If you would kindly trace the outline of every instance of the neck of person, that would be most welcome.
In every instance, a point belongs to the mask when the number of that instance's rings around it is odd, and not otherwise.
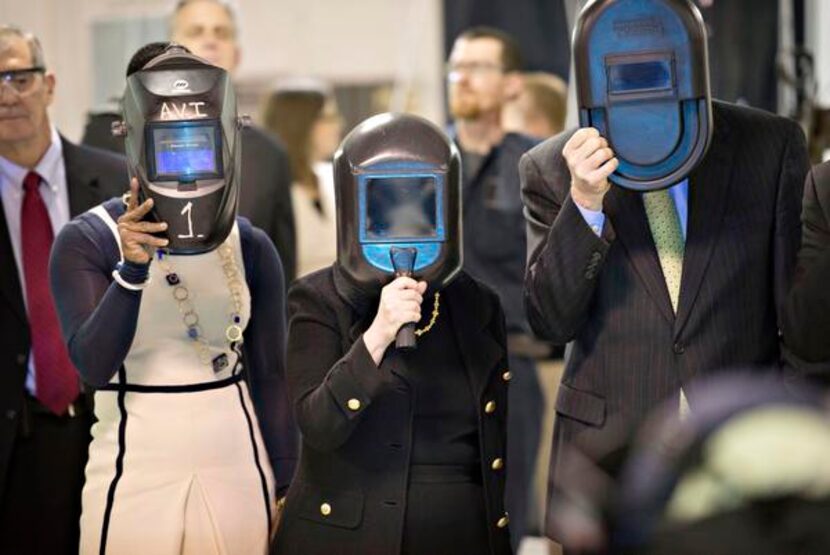
[[[501,124],[501,115],[500,110],[483,114],[474,119],[456,119],[456,129],[459,144],[464,151],[476,154],[485,155],[496,145],[500,143],[503,139],[505,132]]]
[[[51,126],[47,123],[35,135],[28,139],[18,141],[0,142],[0,156],[19,166],[30,170],[34,169],[50,147],[51,143]]]

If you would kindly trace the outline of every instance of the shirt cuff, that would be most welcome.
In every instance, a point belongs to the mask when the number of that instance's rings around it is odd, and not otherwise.
[[[588,209],[583,207],[578,204],[574,203],[585,221],[592,230],[597,236],[601,236],[605,220],[605,216],[603,212]]]
[[[149,276],[150,263],[142,264],[134,263],[129,261],[125,261],[119,265],[117,269],[120,275],[126,282],[134,285],[138,285],[146,282]]]

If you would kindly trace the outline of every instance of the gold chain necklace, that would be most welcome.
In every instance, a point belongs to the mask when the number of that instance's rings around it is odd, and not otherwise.
[[[416,329],[414,333],[418,337],[430,331],[435,324],[439,315],[440,303],[440,293],[436,292],[434,295],[434,300],[432,313],[430,321],[427,325],[420,329]]]

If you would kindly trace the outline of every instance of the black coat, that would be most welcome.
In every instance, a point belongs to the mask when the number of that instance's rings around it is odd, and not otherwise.
[[[529,259],[526,280],[526,301],[531,325],[538,334],[557,343],[573,342],[556,403],[557,416],[550,475],[556,480],[559,453],[564,442],[598,440],[611,418],[636,423],[663,399],[678,398],[683,385],[693,412],[696,392],[686,386],[695,377],[730,365],[778,364],[780,311],[784,303],[799,244],[799,217],[802,186],[809,166],[803,133],[796,123],[764,112],[717,102],[713,104],[714,134],[708,153],[689,178],[688,226],[678,310],[675,316],[639,194],[613,186],[604,199],[605,227],[601,238],[589,228],[569,194],[570,176],[561,150],[573,132],[556,136],[532,150],[522,159],[523,195],[527,210]]]
[[[289,314],[288,383],[303,441],[297,472],[288,493],[285,509],[272,552],[279,555],[307,555],[336,553],[340,555],[392,555],[400,553],[406,507],[414,402],[403,360],[391,346],[378,369],[360,337],[373,318],[377,308],[346,303],[349,287],[339,273],[329,267],[299,280],[289,293]],[[479,443],[491,555],[510,553],[503,501],[504,469],[491,470],[491,461],[498,457],[504,458],[508,374],[504,318],[496,294],[462,273],[441,295],[449,305],[456,338],[478,406]],[[493,400],[496,411],[485,412],[485,405]],[[327,502],[331,514],[322,515],[321,506]]]
[[[3,494],[8,466],[21,426],[28,422],[24,400],[28,356],[30,349],[29,324],[25,308],[22,291],[4,212],[0,209],[0,328],[3,332],[0,336],[0,438],[0,498]],[[101,150],[73,144],[62,138],[62,145],[71,217],[75,216],[107,199],[120,195],[128,190],[129,182],[124,158]],[[55,456],[62,455],[56,451]]]
[[[801,373],[826,385],[830,384],[830,307],[830,288],[827,283],[830,278],[830,161],[817,166],[808,174],[805,185],[802,212],[802,242],[794,282],[789,296],[783,324],[784,341],[794,354],[808,362],[818,364],[797,364]]]

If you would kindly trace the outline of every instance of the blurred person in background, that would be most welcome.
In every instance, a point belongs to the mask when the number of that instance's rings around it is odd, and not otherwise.
[[[292,187],[292,197],[297,235],[297,277],[302,276],[330,265],[336,258],[336,232],[334,188],[331,159],[340,142],[343,124],[333,92],[326,83],[311,79],[295,79],[279,83],[266,102],[262,118],[266,129],[276,135],[285,146],[290,162],[294,183]]]
[[[518,171],[518,159],[537,142],[529,137],[505,131],[501,124],[504,105],[517,97],[521,90],[522,55],[514,39],[500,30],[477,26],[461,33],[455,41],[447,65],[448,96],[453,125],[451,130],[462,157],[463,189],[464,269],[497,291],[506,315],[510,370],[512,375],[508,421],[507,503],[511,521],[511,537],[515,551],[525,533],[537,533],[534,516],[529,517],[532,483],[544,409],[544,401],[534,358],[546,352],[546,345],[539,346],[531,334],[524,308],[522,293],[525,268],[525,226]]]
[[[283,147],[269,134],[254,126],[246,126],[242,133],[242,188],[240,198],[239,213],[265,232],[276,246],[284,268],[286,285],[290,283],[296,274],[296,246],[294,216],[291,200],[291,182],[290,163]],[[222,0],[179,0],[170,18],[170,39],[186,47],[195,54],[224,69],[233,75],[241,59],[241,52],[238,42],[237,19],[229,3]]]
[[[523,75],[521,92],[518,97],[506,103],[503,112],[503,125],[506,130],[524,134],[537,139],[542,140],[557,134],[564,129],[566,112],[567,96],[567,84],[558,76],[550,73],[540,72],[531,72]]]
[[[0,468],[0,554],[55,555],[77,553],[82,488],[92,421],[91,396],[80,382],[63,343],[53,299],[48,287],[47,264],[54,237],[72,217],[80,214],[102,200],[125,192],[128,171],[123,157],[66,141],[52,124],[48,112],[55,93],[56,75],[47,68],[43,50],[36,36],[15,27],[0,25],[0,222],[0,325],[4,331],[0,343]]]
[[[830,162],[825,162],[814,167],[808,175],[805,184],[802,211],[802,240],[792,288],[788,297],[782,325],[785,345],[801,360],[793,361],[793,365],[801,376],[826,387],[830,386],[830,374],[827,370],[830,363],[830,288],[827,284],[830,277]]]

